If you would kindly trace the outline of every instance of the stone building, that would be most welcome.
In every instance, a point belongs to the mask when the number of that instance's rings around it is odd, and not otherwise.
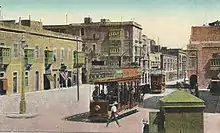
[[[163,53],[167,53],[165,54],[176,56],[177,60],[177,80],[181,80],[182,81],[187,78],[186,69],[187,71],[186,60],[187,62],[186,52],[182,49],[168,49],[165,47],[161,49],[162,54]]]
[[[84,42],[83,45],[83,49],[85,50],[87,57],[87,65],[86,63],[87,71],[91,73],[86,75],[90,75],[91,80],[92,79],[100,77],[105,77],[109,75],[117,68],[127,66],[131,63],[136,62],[139,66],[143,55],[143,47],[141,38],[142,34],[142,26],[137,23],[133,21],[110,22],[110,19],[101,19],[100,22],[93,22],[91,17],[84,18],[84,23],[74,23],[67,25],[47,25],[43,26],[45,29],[57,32],[64,33],[81,36]],[[91,63],[95,61],[97,63]]]
[[[220,52],[220,24],[219,20],[214,22],[207,24],[209,25],[197,26],[192,26],[191,29],[190,42],[187,46],[188,62],[188,70],[187,68],[188,77],[196,77],[198,78],[198,82],[199,88],[207,88],[210,80],[213,78],[214,79],[219,79],[220,67],[220,60],[219,56]]]
[[[82,42],[81,38],[69,35],[43,30],[41,22],[34,21],[28,20],[20,20],[18,24],[14,21],[1,21],[0,24],[0,62],[0,84],[1,94],[5,94],[18,93],[21,91],[22,83],[22,71],[25,71],[24,78],[24,85],[25,91],[33,91],[44,90],[62,87],[63,86],[73,86],[76,82],[76,59],[74,55],[77,55],[76,48],[78,43],[79,57],[79,68],[84,62],[84,56],[82,52]],[[80,75],[79,79],[81,84],[81,74]],[[22,65],[24,60],[24,66]],[[79,71],[81,73],[81,71],[81,67]]]
[[[166,76],[166,79],[164,80],[169,81],[173,81],[177,80],[177,56],[173,55],[165,54],[167,53],[162,53],[161,56],[161,67],[164,71]]]
[[[142,61],[141,66],[141,68],[143,68],[142,72],[142,76],[140,77],[142,77],[141,82],[143,84],[149,84],[150,82],[150,77],[149,73],[150,69],[150,40],[146,35],[142,35],[143,52],[143,57],[141,63]]]

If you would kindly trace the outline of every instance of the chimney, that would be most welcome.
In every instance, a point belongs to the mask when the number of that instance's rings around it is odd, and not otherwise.
[[[21,25],[21,17],[19,17],[19,25]]]

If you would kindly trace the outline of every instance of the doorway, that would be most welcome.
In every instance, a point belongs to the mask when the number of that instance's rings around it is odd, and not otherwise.
[[[18,93],[18,73],[17,72],[13,72],[13,93]]]
[[[37,70],[35,73],[35,91],[39,91],[39,72]]]
[[[54,74],[53,78],[54,76],[54,89],[58,88],[56,86],[56,74]]]

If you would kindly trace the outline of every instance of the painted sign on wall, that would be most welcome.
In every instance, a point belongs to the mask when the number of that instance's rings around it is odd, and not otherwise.
[[[122,32],[123,31],[116,29],[118,30],[110,30],[108,34],[109,40],[121,40]]]

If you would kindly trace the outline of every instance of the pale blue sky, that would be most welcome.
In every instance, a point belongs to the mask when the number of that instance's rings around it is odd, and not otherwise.
[[[107,0],[40,0],[1,0],[0,5],[1,3],[4,19],[14,19],[18,20],[19,16],[23,18],[28,18],[29,14],[33,20],[39,20],[41,19],[44,24],[65,24],[65,14],[68,14],[68,23],[82,22],[84,17],[90,15],[93,19],[93,21],[98,21],[102,18],[108,18],[112,21],[121,21],[121,16],[123,20],[129,20],[133,19],[144,27],[143,33],[157,41],[159,35],[159,42],[162,46],[177,47],[185,47],[189,43],[189,39],[191,26],[195,25],[199,25],[220,19],[220,0]]]

